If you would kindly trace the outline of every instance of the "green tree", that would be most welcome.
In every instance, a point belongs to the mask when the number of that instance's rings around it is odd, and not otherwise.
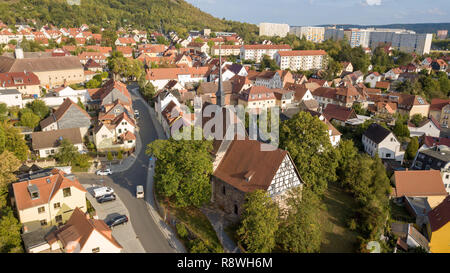
[[[306,187],[302,189],[299,187],[290,190],[286,201],[288,209],[286,217],[281,221],[279,229],[277,233],[277,243],[283,251],[295,253],[316,253],[320,251],[321,237],[321,230],[317,215],[319,214],[320,200],[317,196]]]
[[[109,151],[107,153],[107,157],[108,161],[112,161],[113,159],[112,153]]]
[[[0,209],[0,253],[19,253],[23,252],[21,235],[21,223],[14,217],[14,213],[11,207],[4,207]]]
[[[310,113],[301,111],[289,120],[282,122],[280,130],[280,147],[288,150],[296,166],[303,181],[315,192],[320,195],[324,192],[327,187],[328,182],[333,182],[336,178],[335,172],[337,165],[337,160],[336,155],[329,138],[328,129],[326,125],[316,117],[312,117]]]
[[[94,79],[89,80],[86,84],[86,88],[91,89],[93,89],[101,87],[102,82],[97,80],[97,79],[92,78]]]
[[[241,225],[237,231],[237,235],[239,236],[239,241],[249,253],[270,253],[275,246],[275,236],[278,229],[278,222],[279,210],[277,204],[268,196],[267,192],[258,189],[257,191],[247,194],[245,203],[243,206]]]
[[[212,160],[210,154],[212,147],[212,142],[204,140],[178,140],[171,139],[167,140],[157,140],[149,144],[147,147],[146,153],[157,158],[155,169],[155,188],[157,193],[168,201],[172,201],[179,207],[193,206],[198,207],[209,201],[210,197],[210,175],[212,172]]]
[[[0,122],[6,121],[8,118],[9,111],[7,105],[4,103],[0,103]]]
[[[78,154],[78,149],[67,139],[62,139],[62,141],[60,141],[59,148],[58,152],[56,153],[55,157],[58,162],[59,163],[65,165],[71,165],[72,167],[72,163],[75,163]]]
[[[414,114],[411,118],[410,122],[416,126],[416,127],[420,125],[421,122],[425,119],[427,119],[420,114]]]
[[[407,125],[404,121],[397,119],[395,123],[395,125],[393,129],[393,133],[398,137],[409,137],[410,133]]]
[[[23,108],[21,112],[20,113],[20,120],[19,125],[31,128],[33,129],[38,126],[40,121],[40,117],[38,115],[34,114],[32,110],[28,108]]]
[[[4,152],[5,150],[13,153],[18,159],[22,161],[26,160],[28,155],[29,149],[23,136],[20,132],[19,129],[6,122],[0,122],[0,153]]]
[[[38,100],[33,100],[32,102],[27,104],[26,107],[32,110],[34,114],[38,115],[40,119],[47,117],[50,112],[50,108],[46,105],[44,101],[42,100],[36,99]]]
[[[409,142],[406,150],[406,154],[408,159],[414,159],[415,156],[418,150],[419,146],[419,142],[417,137],[413,137],[410,142]]]

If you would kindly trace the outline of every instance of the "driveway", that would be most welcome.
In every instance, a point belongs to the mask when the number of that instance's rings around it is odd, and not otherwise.
[[[99,184],[82,184],[87,189],[88,193],[86,197],[90,202],[96,211],[98,218],[102,220],[106,221],[117,215],[127,215],[130,220],[130,215],[127,209],[118,195],[116,193],[116,200],[108,202],[102,203],[98,203],[93,196],[93,190],[103,183],[98,179]],[[130,222],[112,228],[112,235],[119,243],[123,248],[122,253],[146,253],[134,230]]]

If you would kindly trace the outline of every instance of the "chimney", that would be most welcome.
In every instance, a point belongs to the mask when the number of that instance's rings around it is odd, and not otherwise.
[[[22,48],[18,47],[16,47],[15,52],[15,58],[18,59],[24,59],[24,53]]]
[[[86,219],[89,220],[90,220],[90,215],[87,211],[85,214]]]

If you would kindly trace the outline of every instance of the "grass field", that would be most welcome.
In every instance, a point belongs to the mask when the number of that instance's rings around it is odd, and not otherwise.
[[[323,199],[324,204],[321,210],[320,220],[322,231],[322,236],[321,253],[353,253],[357,250],[355,249],[357,233],[348,229],[348,224],[353,214],[352,210],[355,206],[355,200],[347,193],[346,193],[340,188],[330,183]]]

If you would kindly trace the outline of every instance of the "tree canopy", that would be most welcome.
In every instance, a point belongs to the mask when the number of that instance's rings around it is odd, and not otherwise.
[[[173,201],[176,206],[181,207],[192,206],[199,207],[210,200],[210,175],[212,172],[212,159],[210,152],[212,149],[212,142],[204,140],[177,140],[170,139],[168,140],[157,140],[149,144],[147,147],[146,153],[157,158],[155,170],[155,188],[157,193],[168,201]]]

